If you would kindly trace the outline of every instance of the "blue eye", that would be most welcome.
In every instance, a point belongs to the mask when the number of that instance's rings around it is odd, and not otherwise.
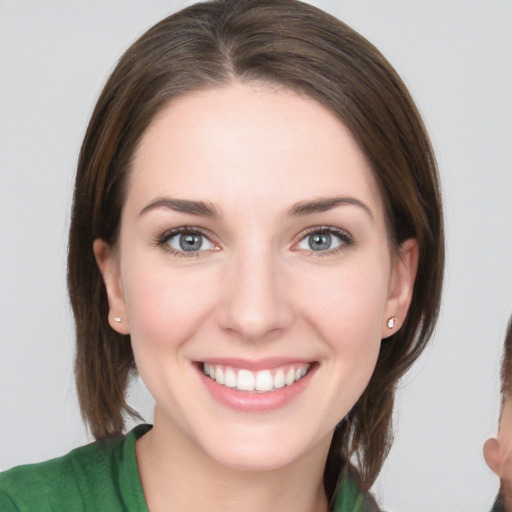
[[[309,247],[311,250],[320,251],[332,249],[333,239],[330,234],[326,233],[321,233],[319,234],[314,234],[307,237]]]
[[[302,238],[297,245],[298,249],[317,252],[328,252],[351,245],[352,241],[350,235],[340,230],[332,228],[323,228],[312,231]]]
[[[212,250],[216,248],[215,244],[202,234],[189,229],[185,230],[180,230],[180,232],[171,232],[164,236],[160,243],[175,252],[180,254],[189,253],[193,254],[199,252]]]

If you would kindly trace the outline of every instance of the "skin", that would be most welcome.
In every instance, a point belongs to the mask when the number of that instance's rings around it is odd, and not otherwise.
[[[483,450],[486,462],[490,469],[500,478],[501,486],[501,493],[504,505],[505,511],[512,511],[512,405],[510,397],[506,397],[501,414],[500,423],[498,433],[496,438],[490,438],[485,442]]]
[[[412,239],[403,244],[396,259],[391,257],[382,201],[371,170],[350,133],[337,118],[315,101],[277,87],[234,83],[224,88],[190,93],[175,100],[157,116],[137,147],[122,217],[119,243],[112,248],[100,239],[94,242],[94,251],[107,288],[110,325],[120,333],[130,334],[138,371],[156,402],[154,428],[137,442],[137,461],[146,498],[151,511],[171,510],[286,510],[305,511],[328,510],[321,477],[333,430],[362,394],[374,370],[381,340],[399,329],[409,307],[417,264],[417,243]],[[196,362],[218,357],[233,357],[254,363],[270,357],[312,362],[314,367],[302,392],[286,404],[271,411],[241,412],[219,402],[207,391]],[[207,237],[193,256],[173,253],[179,245],[178,234],[162,243],[162,234],[184,226],[201,229]],[[217,216],[181,212],[153,203],[163,198],[205,202],[216,210]],[[342,237],[331,231],[332,249],[312,251],[309,229],[328,226],[341,231]],[[334,197],[349,199],[323,211],[297,213],[299,203]],[[392,330],[385,325],[390,316],[399,318]]]

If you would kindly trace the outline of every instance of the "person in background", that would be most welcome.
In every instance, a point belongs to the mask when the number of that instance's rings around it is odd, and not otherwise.
[[[506,333],[505,338],[501,369],[501,409],[497,437],[488,439],[484,444],[483,451],[485,460],[490,469],[500,478],[500,490],[491,512],[512,512],[512,317],[511,315]]]

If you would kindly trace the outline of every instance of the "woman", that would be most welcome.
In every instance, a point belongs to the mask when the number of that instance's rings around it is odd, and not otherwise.
[[[88,128],[78,164],[69,247],[68,282],[77,328],[76,378],[83,415],[99,443],[76,450],[64,458],[7,472],[0,480],[2,510],[168,510],[233,509],[360,510],[374,506],[366,493],[378,474],[390,446],[390,425],[395,385],[428,343],[439,307],[443,262],[442,215],[435,161],[422,122],[401,80],[375,48],[345,25],[313,7],[293,1],[237,1],[199,3],[155,25],[126,52],[104,88]],[[154,427],[141,426],[122,438],[125,414],[137,415],[125,402],[126,385],[136,369],[156,401]]]

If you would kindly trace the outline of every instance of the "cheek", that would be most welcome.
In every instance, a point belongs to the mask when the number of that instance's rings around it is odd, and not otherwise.
[[[310,414],[319,414],[314,411],[325,411],[324,428],[332,429],[349,412],[364,391],[373,373],[381,345],[382,321],[386,305],[389,276],[379,265],[355,264],[331,268],[302,279],[294,291],[294,295],[301,304],[301,316],[306,322],[302,324],[305,330],[313,328],[313,337],[321,342],[319,350],[319,360],[322,368],[321,395],[315,402]]]
[[[310,297],[309,301],[303,301],[306,305],[310,322],[322,329],[328,334],[328,338],[335,344],[341,343],[355,348],[364,346],[368,343],[381,340],[382,328],[382,322],[385,311],[388,294],[388,275],[382,271],[382,266],[372,265],[358,265],[357,268],[351,267],[345,267],[336,272],[330,272],[323,276],[316,275],[315,278],[303,283],[303,297]]]
[[[354,404],[367,386],[375,367],[381,345],[382,323],[386,305],[389,276],[380,265],[368,265],[346,267],[323,277],[318,275],[308,282],[304,282],[303,297],[308,295],[310,299],[307,310],[309,324],[315,327],[317,336],[323,341],[326,355],[325,360],[331,376],[325,396],[335,397],[337,405],[333,409],[339,418],[343,417]]]
[[[130,269],[138,269],[129,273],[124,289],[132,342],[134,349],[139,345],[144,345],[145,349],[152,349],[156,351],[162,348],[175,347],[180,345],[184,340],[189,339],[200,326],[202,321],[211,309],[215,301],[215,287],[213,281],[200,273],[190,273],[171,270],[165,267],[132,265]]]

